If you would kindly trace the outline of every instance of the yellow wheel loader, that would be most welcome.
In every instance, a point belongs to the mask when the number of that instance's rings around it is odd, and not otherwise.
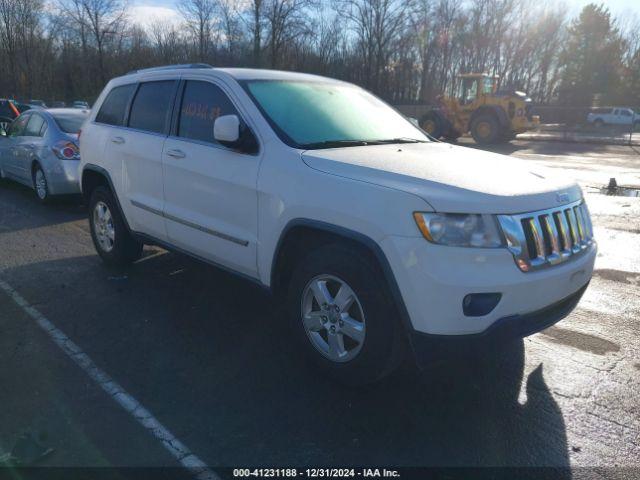
[[[454,140],[466,133],[470,133],[478,144],[490,144],[507,142],[515,138],[518,133],[522,133],[539,125],[539,116],[530,115],[531,101],[525,93],[517,91],[497,91],[497,77],[484,74],[463,74],[456,77],[455,92],[454,97],[440,96],[436,106],[425,106],[421,108],[416,106],[398,106],[400,111],[417,119],[421,128],[435,138]]]

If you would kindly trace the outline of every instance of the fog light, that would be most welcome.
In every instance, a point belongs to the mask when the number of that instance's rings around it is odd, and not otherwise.
[[[501,293],[479,293],[475,294],[469,294],[465,296],[462,303],[464,315],[474,317],[488,315],[497,305],[501,298]]]

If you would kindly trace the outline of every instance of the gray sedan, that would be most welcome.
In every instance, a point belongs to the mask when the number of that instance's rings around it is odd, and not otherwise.
[[[40,201],[45,202],[55,195],[79,193],[78,168],[79,161],[78,136],[81,127],[89,112],[89,110],[67,109],[37,109],[26,111],[12,122],[7,132],[0,132],[0,178],[8,178],[24,184],[34,189]]]

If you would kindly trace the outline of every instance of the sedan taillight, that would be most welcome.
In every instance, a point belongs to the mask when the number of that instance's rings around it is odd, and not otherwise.
[[[80,154],[78,146],[74,143],[69,141],[60,141],[51,148],[58,158],[65,160],[80,160]]]

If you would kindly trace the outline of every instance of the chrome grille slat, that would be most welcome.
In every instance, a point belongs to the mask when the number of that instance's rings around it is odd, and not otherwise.
[[[513,255],[517,265],[521,270],[526,272],[562,263],[568,260],[586,249],[594,243],[592,226],[588,210],[582,200],[559,207],[546,210],[514,215],[498,215],[498,219],[507,240],[507,247]]]
[[[576,216],[575,218],[575,213],[572,208],[565,209],[565,213],[568,219],[572,240],[572,251],[576,254],[580,249],[580,243],[581,239],[579,237]]]
[[[554,212],[554,216],[558,221],[560,225],[560,231],[562,243],[562,253],[566,256],[571,255],[571,247],[572,245],[571,236],[569,232],[569,228],[566,217],[563,211]]]
[[[561,256],[560,241],[559,233],[556,226],[555,221],[553,214],[545,214],[541,216],[543,226],[546,230],[551,244],[551,253],[547,257],[548,261],[553,264],[558,263],[562,260]]]

